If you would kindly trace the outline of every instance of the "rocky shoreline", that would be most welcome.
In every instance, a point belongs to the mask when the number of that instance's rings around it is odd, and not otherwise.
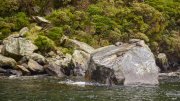
[[[180,65],[176,62],[170,63],[165,54],[161,53],[155,58],[153,54],[149,48],[143,40],[137,39],[133,39],[126,43],[118,42],[114,45],[107,46],[96,49],[83,42],[73,39],[68,39],[65,35],[60,38],[60,44],[69,49],[72,49],[73,51],[72,55],[68,53],[64,54],[59,50],[53,51],[43,54],[38,53],[38,47],[27,37],[22,36],[30,30],[26,27],[22,28],[18,34],[13,34],[6,38],[0,45],[0,76],[9,76],[13,75],[20,76],[27,76],[43,74],[47,74],[51,76],[63,77],[70,76],[83,76],[88,80],[92,80],[101,83],[111,85],[118,85],[125,84],[123,85],[144,84],[158,84],[158,80],[159,72],[165,72],[178,71]],[[46,20],[43,20],[43,18],[39,17],[33,17],[39,22],[50,23]]]

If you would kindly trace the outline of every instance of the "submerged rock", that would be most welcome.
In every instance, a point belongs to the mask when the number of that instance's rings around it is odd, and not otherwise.
[[[90,58],[90,54],[87,53],[83,51],[78,50],[74,50],[74,52],[72,56],[72,61],[73,65],[74,69],[73,67],[74,73],[74,75],[77,76],[77,75],[80,76],[85,76],[85,72],[88,67],[88,63]]]
[[[32,60],[29,60],[28,64],[29,68],[29,69],[32,73],[41,74],[39,73],[44,73],[44,70],[43,66],[39,65],[36,61]]]
[[[16,65],[16,61],[14,59],[0,55],[0,67],[8,67],[12,68]]]
[[[45,65],[44,66],[44,67],[46,71],[49,75],[61,77],[65,77],[65,74],[61,71],[61,67],[57,65],[53,62],[50,63]]]
[[[28,55],[32,53],[33,53],[34,49],[35,50],[39,48],[36,46],[27,38],[16,37],[15,35],[12,35],[10,36],[3,41],[4,45],[2,49],[2,55],[10,57],[16,60],[17,61],[19,61],[23,56]]]
[[[91,56],[90,63],[85,75],[86,79],[90,80],[94,80],[101,83],[112,85],[118,85],[123,83],[124,85],[139,84],[158,84],[158,69],[156,66],[154,56],[149,47],[145,44],[143,40],[140,41],[142,47],[136,46],[136,43],[126,44],[124,44],[118,47],[113,45],[104,47],[97,49],[91,53]],[[116,53],[124,52],[125,53],[121,56],[117,57]]]

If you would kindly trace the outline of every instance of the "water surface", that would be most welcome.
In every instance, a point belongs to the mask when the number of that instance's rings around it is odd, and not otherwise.
[[[150,101],[154,100],[157,101],[161,101],[180,100],[180,78],[179,76],[175,76],[171,77],[167,76],[159,77],[159,81],[160,83],[159,85],[149,86],[150,85],[142,86],[136,86],[138,85],[130,86],[109,86],[91,82],[84,80],[84,78],[76,77],[71,77],[61,78],[49,76],[34,76],[30,77],[21,77],[15,78],[13,77],[0,79],[0,101],[29,101],[27,100],[34,101],[121,101]]]

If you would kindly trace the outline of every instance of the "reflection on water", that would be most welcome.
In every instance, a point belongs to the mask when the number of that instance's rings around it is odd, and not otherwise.
[[[32,77],[25,77],[13,78],[15,77],[0,79],[0,101],[25,101],[23,100],[40,101],[86,101],[90,100],[97,101],[110,101],[108,100],[123,101],[127,100],[134,101],[140,100],[140,101],[144,100],[149,101],[147,100],[163,101],[176,100],[180,100],[180,80],[179,76],[170,77],[164,76],[159,78],[160,84],[161,85],[151,86],[109,86],[91,82],[85,81],[83,78],[77,77],[60,78],[47,76],[36,76]]]

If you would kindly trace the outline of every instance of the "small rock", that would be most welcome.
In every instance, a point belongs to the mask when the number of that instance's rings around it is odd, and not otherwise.
[[[1,55],[1,51],[3,47],[3,45],[0,45],[0,53]]]
[[[6,73],[7,71],[1,67],[0,68],[0,73]]]
[[[47,54],[51,57],[52,57],[56,55],[53,51],[52,51]]]
[[[39,13],[39,8],[36,4],[33,8],[35,12]]]
[[[8,74],[12,74],[18,76],[22,76],[22,72],[17,70],[8,69],[7,72]]]
[[[115,45],[116,46],[122,45],[124,43],[122,42],[116,42]]]
[[[129,44],[135,43],[141,41],[140,39],[131,39],[130,41],[129,39]]]
[[[28,27],[25,27],[21,29],[19,33],[19,37],[20,35],[21,37],[26,33],[29,31]]]
[[[18,65],[12,69],[17,70],[21,71],[24,75],[31,75],[31,72],[23,66],[19,65]]]
[[[63,52],[59,50],[57,51],[57,55],[61,55],[60,56],[65,54],[61,53]]]
[[[29,70],[33,73],[43,73],[44,71],[44,70],[43,66],[39,65],[36,61],[32,60],[29,60],[28,64],[29,68]]]

